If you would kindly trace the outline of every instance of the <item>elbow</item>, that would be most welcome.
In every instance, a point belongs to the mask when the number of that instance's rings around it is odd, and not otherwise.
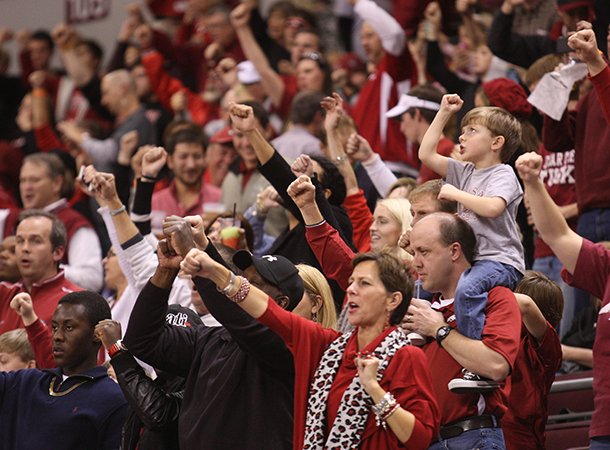
[[[497,361],[490,364],[488,372],[486,376],[492,380],[498,382],[505,380],[509,376],[510,372],[510,367],[504,358],[500,357],[503,361]]]
[[[482,211],[482,216],[494,219],[499,217],[505,212],[506,208],[506,204],[503,199],[495,198],[492,203],[488,204],[484,211]]]

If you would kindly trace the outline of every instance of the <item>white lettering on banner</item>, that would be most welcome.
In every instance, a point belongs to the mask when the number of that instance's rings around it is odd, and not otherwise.
[[[65,22],[69,24],[91,22],[103,19],[108,16],[110,9],[110,0],[65,0]]]

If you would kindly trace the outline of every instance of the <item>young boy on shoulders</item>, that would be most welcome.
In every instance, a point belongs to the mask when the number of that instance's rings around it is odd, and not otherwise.
[[[462,162],[436,153],[436,146],[444,128],[451,116],[461,109],[463,101],[457,94],[450,94],[443,97],[441,107],[424,136],[419,149],[419,157],[426,166],[443,177],[447,183],[441,188],[439,199],[458,201],[458,214],[472,226],[478,239],[472,267],[462,274],[455,293],[454,305],[457,324],[459,332],[473,339],[482,339],[488,291],[497,285],[514,289],[525,271],[523,251],[515,218],[518,206],[522,199],[523,193],[512,167],[505,164],[517,149],[521,140],[521,126],[517,119],[504,109],[495,107],[482,107],[471,110],[464,116],[461,126],[462,133],[459,138]],[[464,371],[464,379],[454,379],[449,384],[449,390],[458,393],[493,390],[500,385],[496,382],[482,378],[472,372]]]

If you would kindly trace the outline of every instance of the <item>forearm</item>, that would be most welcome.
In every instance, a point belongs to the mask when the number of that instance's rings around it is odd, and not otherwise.
[[[52,339],[50,330],[39,318],[36,321],[26,326],[26,330],[30,344],[34,353],[37,368],[41,369],[48,368],[52,368],[56,367],[52,352]]]
[[[485,345],[483,341],[471,339],[459,333],[457,329],[453,329],[449,334],[442,342],[442,347],[464,368],[487,378],[497,381],[502,381],[510,374],[510,367],[508,363],[501,354],[491,349]]]
[[[419,159],[429,168],[440,175],[444,178],[446,176],[448,168],[447,158],[438,154],[436,150],[444,129],[451,116],[450,113],[439,111],[436,115],[425,134],[420,145],[418,153]]]
[[[274,148],[271,145],[260,132],[257,128],[252,129],[244,133],[250,143],[254,149],[258,160],[261,165],[267,163],[271,158],[275,152]]]
[[[564,345],[562,345],[563,360],[571,361],[587,367],[592,368],[593,366],[593,350],[586,348],[582,348]]]
[[[385,421],[401,443],[406,443],[410,438],[414,430],[416,419],[413,414],[401,407],[400,407]],[[372,398],[374,405],[380,402],[386,393],[387,392],[375,381],[375,385],[366,390]]]
[[[540,236],[565,266],[569,273],[573,273],[583,239],[570,229],[558,206],[553,201],[545,187],[540,179],[536,179],[532,181],[525,183],[525,194],[528,199],[530,211],[536,227]]]
[[[506,208],[506,203],[501,197],[482,197],[475,195],[456,189],[453,200],[456,201],[479,216],[490,218],[496,218],[504,212]]]
[[[346,188],[346,195],[351,195],[360,191],[355,173],[345,152],[342,143],[336,134],[336,130],[327,130],[328,150],[328,157],[331,162],[335,162],[340,173],[343,177]]]
[[[517,300],[523,323],[530,334],[539,342],[545,335],[547,326],[547,322],[540,310],[532,298],[523,294],[515,293],[515,297]]]
[[[155,183],[153,182],[143,181],[141,178],[137,180],[133,206],[130,215],[131,219],[139,230],[141,234],[145,236],[151,232],[151,208],[152,196],[154,192]]]
[[[397,178],[386,165],[378,154],[375,153],[372,158],[362,162],[362,165],[378,193],[383,196],[386,196],[389,192],[390,187],[396,182]]]
[[[559,206],[560,212],[561,210],[562,215],[565,219],[569,219],[578,216],[578,207],[577,202],[562,206]]]
[[[115,213],[110,215],[113,224],[116,231],[118,242],[121,245],[133,238],[140,232],[131,219],[129,213],[126,209],[124,211],[117,213],[116,212],[121,210],[125,206],[121,201],[118,196],[116,196],[109,200],[106,205],[109,211]]]
[[[32,104],[32,125],[34,129],[38,129],[44,126],[50,125],[50,116],[49,112],[50,104],[50,98],[47,92],[44,88],[35,88],[32,92],[31,98]]]
[[[270,65],[267,58],[256,40],[251,28],[249,27],[238,28],[236,31],[241,47],[247,59],[251,61],[261,76],[261,85],[266,94],[270,97],[274,106],[279,106],[281,102],[285,87],[281,77],[276,73]]]
[[[129,404],[146,427],[153,429],[162,427],[177,420],[181,403],[182,395],[168,394],[150,378],[144,372],[131,354],[127,352],[119,352],[110,360],[116,374],[118,382]]]

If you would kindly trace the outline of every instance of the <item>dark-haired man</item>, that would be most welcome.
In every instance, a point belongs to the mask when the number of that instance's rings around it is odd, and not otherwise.
[[[0,334],[10,330],[24,327],[20,317],[11,310],[9,304],[11,299],[20,292],[28,292],[32,296],[37,313],[42,320],[49,324],[59,300],[67,293],[82,289],[66,280],[59,264],[62,259],[66,243],[66,230],[62,223],[53,214],[40,210],[29,210],[21,214],[15,237],[16,241],[15,250],[21,281],[13,284],[4,282],[0,283]]]
[[[97,366],[97,357],[101,343],[94,333],[95,325],[100,321],[111,317],[110,309],[105,299],[98,294],[90,291],[81,291],[65,295],[59,302],[51,320],[53,356],[58,369],[39,370],[35,369],[4,373],[0,373],[0,449],[32,448],[59,449],[90,449],[109,450],[118,448],[126,409],[126,402],[117,384],[110,379],[105,368]]]
[[[153,194],[152,201],[152,229],[160,232],[163,218],[170,215],[186,216],[190,215],[201,214],[206,210],[206,204],[219,203],[221,196],[221,190],[216,186],[204,182],[203,177],[205,166],[205,143],[201,131],[190,128],[186,128],[178,131],[169,137],[166,150],[168,154],[167,165],[172,172],[174,178],[169,186]],[[143,174],[144,178],[148,174]]]
[[[499,421],[507,409],[507,391],[505,387],[481,394],[477,392],[459,394],[449,391],[448,384],[451,379],[461,377],[461,369],[474,370],[482,376],[501,382],[511,373],[519,348],[521,327],[519,310],[513,293],[505,287],[497,287],[489,291],[489,301],[486,307],[486,319],[481,340],[473,340],[462,335],[456,328],[453,299],[457,284],[463,272],[471,266],[476,240],[474,233],[468,224],[458,217],[447,213],[433,213],[422,218],[414,225],[410,235],[411,248],[414,253],[414,266],[425,290],[438,293],[431,307],[427,301],[413,299],[403,324],[410,330],[433,339],[422,348],[428,357],[441,415],[440,440],[433,443],[430,449],[456,449],[489,448],[493,443],[499,448],[506,448]]]

